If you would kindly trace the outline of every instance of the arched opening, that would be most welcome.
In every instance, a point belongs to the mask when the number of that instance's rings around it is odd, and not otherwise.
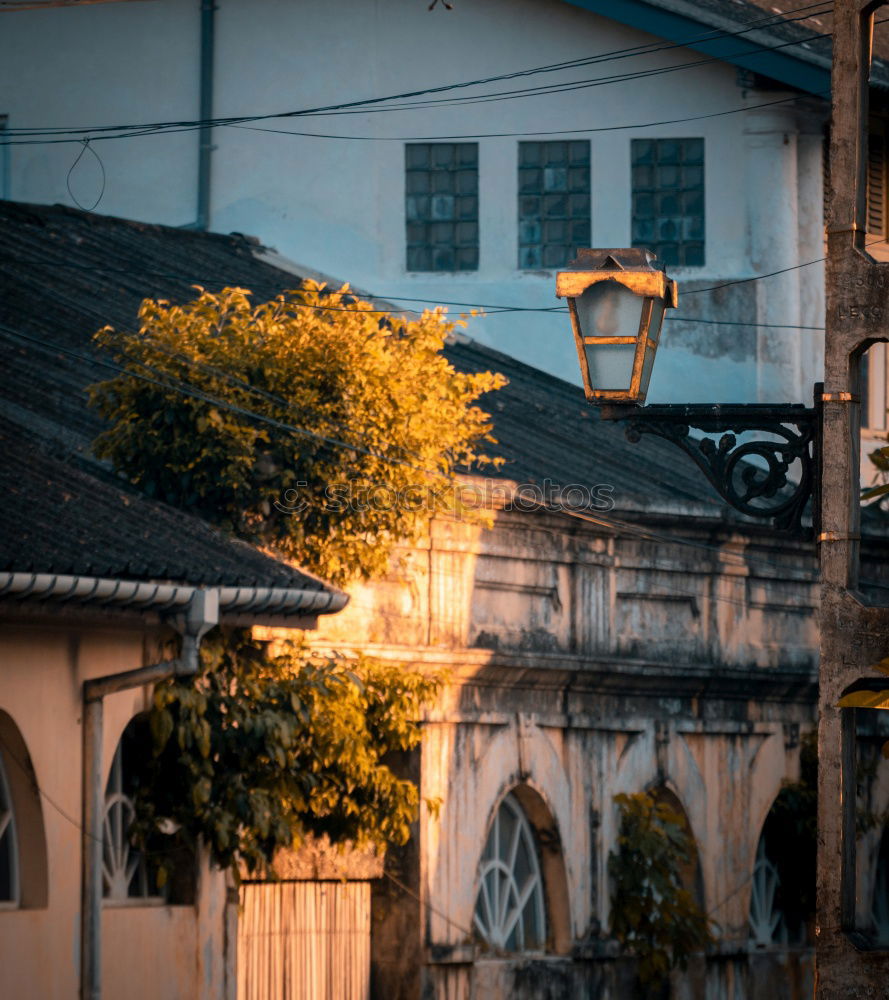
[[[34,769],[23,738],[12,717],[0,709],[0,908],[45,908],[48,903],[48,877],[46,841],[39,787]]]
[[[148,715],[144,713],[134,717],[124,730],[114,755],[106,788],[103,824],[103,896],[107,904],[132,904],[138,901],[146,905],[168,903],[191,903],[194,897],[194,853],[171,828],[157,828],[150,833],[144,851],[133,843],[131,827],[136,815],[136,797],[149,781],[153,755]]]
[[[472,925],[484,942],[495,951],[507,953],[566,952],[570,949],[570,923],[568,911],[567,881],[558,830],[551,812],[540,795],[527,785],[518,785],[502,798],[491,819],[478,867],[476,900]]]
[[[784,787],[776,798],[764,822],[757,846],[751,878],[751,893],[749,913],[749,934],[751,945],[758,948],[812,944],[815,909],[817,798],[817,747],[814,733],[802,740],[799,780]]]
[[[688,858],[679,867],[682,887],[688,891],[698,906],[704,910],[704,887],[703,874],[696,840],[687,814],[679,798],[668,786],[661,784],[648,792],[657,803],[667,806],[680,820],[680,824],[688,839]]]
[[[19,880],[19,855],[15,813],[1,754],[0,755],[0,908],[14,908],[18,906],[20,897]]]

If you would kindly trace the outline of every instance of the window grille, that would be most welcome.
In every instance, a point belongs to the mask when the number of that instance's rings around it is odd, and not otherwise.
[[[115,753],[106,790],[103,826],[103,893],[106,900],[118,903],[137,900],[144,902],[164,902],[164,897],[157,887],[155,873],[146,862],[145,855],[133,846],[129,832],[135,813],[133,794],[135,789],[132,768],[133,756],[139,753],[141,741],[137,738],[138,727],[131,722],[123,734]],[[147,749],[142,745],[143,756]]]
[[[679,139],[633,139],[631,147],[632,177],[632,245],[652,250],[663,264],[676,266],[703,266],[705,262],[704,163],[704,138]]]
[[[519,142],[518,175],[518,268],[523,269],[558,268],[566,266],[578,248],[590,246],[591,237],[590,176],[590,141]]]
[[[0,908],[8,908],[17,906],[19,902],[19,876],[17,835],[13,804],[3,764],[2,756],[0,756]]]
[[[469,271],[478,269],[479,250],[478,195],[478,143],[416,143],[405,146],[406,182],[407,271]]]
[[[767,947],[786,939],[783,915],[778,905],[777,895],[780,885],[780,878],[776,867],[767,856],[765,839],[762,835],[758,845],[751,886],[751,898],[749,914],[749,924],[752,943],[757,947]]]
[[[542,882],[533,832],[520,805],[512,795],[507,795],[497,809],[482,855],[478,872],[478,887],[474,916],[474,924],[481,936],[494,948],[509,952],[542,950],[545,939],[545,924]]]

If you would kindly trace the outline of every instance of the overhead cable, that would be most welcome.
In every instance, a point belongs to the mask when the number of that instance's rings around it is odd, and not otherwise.
[[[822,4],[813,4],[798,10],[810,12],[796,19],[783,16],[760,19],[737,31],[723,32],[712,30],[696,36],[683,43],[640,46],[564,63],[538,67],[466,81],[419,89],[385,96],[288,111],[262,114],[146,123],[71,127],[7,128],[5,133],[15,136],[71,136],[66,139],[56,138],[45,141],[80,141],[88,135],[95,139],[110,137],[122,138],[168,131],[179,131],[285,118],[316,116],[338,112],[366,111],[384,103],[441,93],[568,68],[684,47],[688,44],[744,35],[759,28],[802,20],[831,8]],[[778,49],[807,43],[826,36],[814,34],[795,41],[765,48]],[[635,78],[632,74],[624,74],[613,82]],[[724,61],[732,56],[725,56],[721,59],[710,59],[703,62]],[[609,82],[607,77],[592,84]],[[110,132],[122,134],[115,136],[101,135]],[[681,64],[692,67],[701,63]],[[747,54],[750,50],[745,50],[735,55]],[[20,144],[15,140],[3,144]]]

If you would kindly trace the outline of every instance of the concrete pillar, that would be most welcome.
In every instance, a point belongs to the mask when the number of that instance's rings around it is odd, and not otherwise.
[[[889,314],[889,265],[876,263],[862,252],[864,233],[864,169],[867,114],[868,30],[862,15],[867,0],[837,0],[834,9],[833,82],[831,139],[824,391],[821,548],[821,652],[819,698],[818,908],[816,932],[816,1000],[860,1000],[885,996],[889,973],[889,953],[859,950],[855,936],[855,759],[851,715],[836,706],[847,685],[871,672],[869,667],[889,651],[889,607],[867,607],[857,592],[860,507],[858,495],[860,414],[857,358],[868,341],[889,338],[885,317]]]

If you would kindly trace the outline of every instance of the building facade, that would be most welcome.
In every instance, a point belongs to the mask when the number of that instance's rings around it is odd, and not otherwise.
[[[686,884],[713,922],[717,942],[674,979],[675,998],[806,996],[811,984],[810,929],[781,893],[782,860],[795,852],[771,822],[785,782],[799,780],[801,750],[815,723],[816,650],[814,558],[799,543],[731,515],[684,456],[651,439],[628,443],[620,428],[596,418],[577,387],[465,338],[454,338],[446,353],[458,371],[503,371],[510,383],[484,402],[492,414],[502,468],[476,485],[494,498],[492,528],[436,520],[417,543],[402,549],[387,578],[353,590],[349,607],[327,621],[313,642],[450,674],[446,694],[427,716],[422,746],[399,763],[437,810],[423,809],[408,847],[388,853],[382,877],[371,871],[369,994],[390,1000],[631,996],[635,969],[609,939],[611,912],[608,860],[617,843],[617,794],[647,791],[684,817],[696,847]],[[0,246],[10,280],[0,308],[0,328],[13,369],[0,401],[19,438],[39,431],[81,465],[98,424],[83,404],[82,389],[100,376],[88,347],[97,324],[131,324],[143,295],[188,299],[193,283],[235,283],[267,298],[299,279],[249,241],[45,207],[4,204]],[[71,780],[67,748],[78,724],[66,715],[67,743],[52,736],[45,713],[63,697],[71,710],[81,675],[71,676],[72,640],[63,629],[53,650],[32,654],[53,661],[52,678],[29,669],[34,660],[6,652],[3,690],[39,780],[48,772],[40,756],[66,760],[59,779]],[[105,910],[108,941],[140,921],[147,939],[129,967],[108,946],[109,976],[125,976],[153,956],[185,948],[203,917],[199,896],[176,909],[154,904],[148,891],[134,909]],[[862,920],[877,930],[886,923],[884,841],[876,824],[868,830],[859,891]],[[39,975],[45,931],[20,897],[0,919],[28,929],[28,938],[9,937]],[[104,766],[113,783],[117,741],[145,699],[140,693],[111,705]],[[59,503],[29,504],[15,523],[52,526],[66,487],[54,474]],[[77,854],[61,813],[47,819],[47,838]],[[884,583],[885,550],[875,548],[862,576]],[[76,956],[76,932],[70,922],[52,946]],[[106,519],[84,526],[84,544],[101,553],[97,532]],[[871,798],[873,816],[882,816],[887,791],[877,782]],[[52,698],[33,700],[27,686],[52,680]],[[66,914],[74,918],[76,880],[67,879]],[[138,666],[136,641],[130,636],[126,663]],[[66,983],[48,985],[48,996],[68,997]],[[54,272],[53,299],[47,298],[46,270]],[[77,812],[76,792],[58,805]],[[10,792],[15,770],[3,764]],[[11,532],[20,552],[30,543]],[[64,324],[52,302],[64,303]]]

